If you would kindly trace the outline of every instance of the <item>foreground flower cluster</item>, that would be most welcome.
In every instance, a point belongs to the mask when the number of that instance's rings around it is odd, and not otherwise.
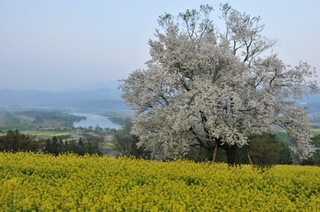
[[[45,154],[23,153],[0,153],[0,208],[4,211],[320,211],[320,167],[284,166],[277,166],[264,172],[252,171],[248,165],[241,168],[230,168],[225,164],[197,163],[185,161],[163,162],[140,160],[129,158],[118,158],[91,156],[80,157],[72,154],[61,155],[57,157]]]

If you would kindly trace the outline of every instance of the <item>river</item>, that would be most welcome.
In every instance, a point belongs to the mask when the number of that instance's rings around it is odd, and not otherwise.
[[[75,127],[87,127],[92,126],[94,129],[96,125],[98,125],[102,128],[110,128],[119,129],[122,127],[119,125],[114,123],[107,118],[107,117],[95,114],[85,113],[70,113],[76,116],[85,116],[86,118],[86,120],[81,120],[80,122],[76,122],[72,125]]]

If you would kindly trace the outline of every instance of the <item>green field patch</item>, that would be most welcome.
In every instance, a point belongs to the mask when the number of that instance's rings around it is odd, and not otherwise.
[[[318,128],[312,128],[311,131],[314,137],[315,136],[317,135],[320,134],[320,129]],[[288,133],[283,129],[279,129],[281,130],[277,130],[277,134],[280,135],[284,135]]]
[[[279,130],[277,132],[285,133],[287,132],[283,129]]]
[[[320,129],[313,129],[311,130],[314,136],[316,136],[320,134]]]
[[[17,116],[11,112],[3,110],[1,110],[0,113],[0,118],[1,120],[0,125],[0,129],[2,132],[6,132],[9,130],[14,130],[18,129],[20,131],[31,130],[35,128],[35,127],[32,123],[27,120],[21,118]]]
[[[34,135],[39,138],[47,138],[55,136],[58,138],[67,138],[71,137],[71,133],[67,132],[62,132],[46,131],[25,131],[22,133],[30,135]]]
[[[115,147],[115,144],[111,142],[106,142],[106,145],[111,147]]]
[[[106,142],[102,142],[100,143],[110,147],[115,147],[115,144],[113,142],[105,141]]]

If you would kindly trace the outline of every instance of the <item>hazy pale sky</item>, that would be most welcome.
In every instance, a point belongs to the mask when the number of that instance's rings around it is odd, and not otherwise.
[[[211,18],[216,19],[220,15],[219,4],[229,2],[232,7],[242,12],[256,16],[260,15],[265,28],[263,34],[269,38],[278,39],[278,45],[273,49],[286,64],[297,65],[300,60],[308,62],[312,66],[317,68],[318,75],[320,75],[320,0],[273,0],[255,1],[243,0],[215,1],[159,0],[113,1],[109,0],[85,1],[77,0],[55,1],[27,0],[29,1],[0,0],[0,88],[52,90],[59,90],[82,87],[92,82],[99,82],[126,78],[133,70],[145,67],[144,63],[150,58],[148,40],[154,38],[153,34],[158,26],[157,17],[165,12],[175,15],[188,9],[198,9],[201,4],[211,4],[215,9]]]

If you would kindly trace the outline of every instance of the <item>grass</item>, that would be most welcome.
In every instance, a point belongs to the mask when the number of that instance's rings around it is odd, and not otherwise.
[[[110,142],[106,142],[106,145],[112,147],[116,147],[114,143]]]
[[[315,136],[316,136],[320,134],[320,129],[318,128],[312,128],[311,131],[314,137]],[[283,129],[277,131],[277,135],[284,136],[287,134],[285,130]]]
[[[18,129],[20,131],[31,130],[35,128],[35,127],[33,124],[26,120],[22,119],[18,117],[12,113],[8,111],[1,110],[0,113],[0,120],[1,118],[0,126],[0,130],[4,132],[6,132],[11,129],[12,130]]]
[[[111,147],[115,147],[115,144],[109,141],[105,141],[107,142],[101,142],[101,144],[105,144],[107,146]]]
[[[8,130],[15,130],[17,129],[22,133],[30,135],[34,135],[38,137],[39,138],[47,138],[55,136],[59,138],[67,138],[71,137],[72,132],[66,132],[46,131],[33,131],[34,128],[35,130],[35,126],[26,118],[24,118],[17,116],[13,113],[9,111],[4,110],[0,110],[0,129],[2,133],[0,131],[0,135],[2,134],[6,134]]]
[[[34,135],[40,138],[46,138],[55,136],[59,138],[61,138],[70,137],[72,133],[68,132],[64,132],[48,131],[23,131],[24,134],[33,135]]]
[[[320,129],[318,128],[313,128],[312,131],[313,135],[316,136],[320,134]]]

